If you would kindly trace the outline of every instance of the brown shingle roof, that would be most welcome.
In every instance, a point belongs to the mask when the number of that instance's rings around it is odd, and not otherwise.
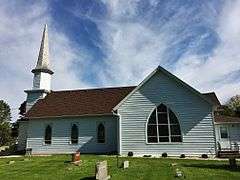
[[[38,100],[36,104],[34,104],[32,108],[26,113],[25,117],[28,118],[45,117],[68,116],[94,115],[107,114],[111,114],[114,107],[126,96],[136,87],[134,85],[129,87],[119,87],[107,88],[95,89],[77,90],[57,91],[53,91],[50,93],[43,99]]]
[[[218,123],[240,123],[240,118],[238,117],[234,117],[222,115],[215,115],[215,122]]]
[[[74,90],[56,91],[52,91],[43,99],[38,100],[29,111],[25,115],[26,118],[41,118],[45,117],[68,116],[73,116],[94,115],[111,114],[114,107],[137,86],[130,86],[128,87],[116,87],[106,88],[92,89]],[[215,93],[205,93],[202,95],[211,100],[216,105],[221,105],[216,96]]]

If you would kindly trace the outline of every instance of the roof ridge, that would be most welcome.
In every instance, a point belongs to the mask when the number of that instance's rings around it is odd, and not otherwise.
[[[211,92],[206,92],[200,94],[208,94],[212,93],[217,94],[213,91],[209,91]]]
[[[85,91],[98,90],[113,89],[129,88],[134,88],[137,86],[119,86],[113,87],[115,86],[111,87],[100,87],[96,88],[82,89],[73,89],[59,90],[55,90],[57,91],[53,90],[50,92],[64,92],[79,91]]]

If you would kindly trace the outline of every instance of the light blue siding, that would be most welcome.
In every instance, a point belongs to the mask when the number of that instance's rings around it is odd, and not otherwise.
[[[134,93],[119,107],[118,112],[120,116],[121,128],[121,154],[126,155],[129,151],[133,151],[135,155],[142,155],[146,154],[159,155],[166,151],[169,155],[179,155],[183,153],[187,155],[196,155],[206,153],[208,154],[215,153],[215,144],[213,123],[212,110],[212,106],[202,98],[168,76],[159,71],[157,71],[149,80]],[[175,113],[178,118],[181,128],[183,139],[183,143],[172,143],[148,144],[146,140],[146,124],[149,116],[153,109],[161,103],[167,105]]]
[[[67,153],[71,153],[75,152],[79,150],[83,153],[108,153],[112,152],[117,151],[117,117],[109,116],[98,116],[94,117],[83,117],[69,118],[47,119],[29,120],[28,130],[27,147],[32,149],[32,154],[48,154]],[[103,123],[105,127],[106,142],[102,144],[97,142],[97,126],[99,123]],[[79,133],[79,142],[76,146],[70,143],[71,139],[71,126],[73,123],[78,125]],[[44,136],[45,128],[49,123],[52,127],[52,145],[44,145]]]
[[[27,138],[27,134],[28,122],[26,121],[21,121],[20,120],[19,125],[18,132],[19,130],[18,139],[18,143],[17,148],[20,152],[20,150],[24,150],[26,147]]]

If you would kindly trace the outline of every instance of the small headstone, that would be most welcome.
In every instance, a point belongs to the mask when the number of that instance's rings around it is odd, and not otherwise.
[[[124,169],[129,168],[129,161],[124,161],[123,163],[123,167]]]
[[[8,164],[10,165],[15,163],[15,161],[9,161]]]
[[[72,162],[80,161],[80,152],[79,151],[77,152],[72,154]]]
[[[80,157],[80,152],[79,151],[77,152],[72,154],[72,163],[76,165],[80,165],[81,162]]]
[[[182,177],[183,175],[182,171],[181,171],[178,169],[176,169],[176,172],[175,177]]]
[[[97,162],[96,165],[96,174],[95,172],[96,176],[96,179],[99,180],[106,180],[110,179],[110,176],[108,174],[107,165],[107,161],[100,161],[102,162]]]

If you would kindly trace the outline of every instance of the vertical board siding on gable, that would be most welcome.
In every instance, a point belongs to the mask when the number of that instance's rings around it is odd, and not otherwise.
[[[120,107],[117,112],[121,115],[122,143],[122,154],[126,155],[129,151],[133,151],[137,155],[150,154],[161,155],[161,153],[166,152],[170,155],[179,155],[183,153],[191,155],[215,153],[215,144],[212,111],[212,107],[204,100],[192,92],[168,77],[159,72],[157,72],[153,77],[148,80],[145,84],[128,98]],[[183,137],[183,143],[178,143],[146,144],[146,123],[150,114],[155,107],[161,103],[163,103],[174,111],[179,120]]]
[[[58,119],[54,119],[30,120],[29,123],[27,145],[28,148],[32,148],[32,154],[47,154],[68,153],[72,153],[78,150],[82,153],[104,153],[117,151],[117,117],[107,116],[103,116],[101,117],[84,117],[78,118]],[[97,142],[97,125],[101,122],[104,124],[106,132],[106,143],[101,144]],[[52,145],[44,145],[44,136],[45,128],[49,123],[52,127]],[[78,144],[71,144],[71,124],[78,124],[79,133]]]

